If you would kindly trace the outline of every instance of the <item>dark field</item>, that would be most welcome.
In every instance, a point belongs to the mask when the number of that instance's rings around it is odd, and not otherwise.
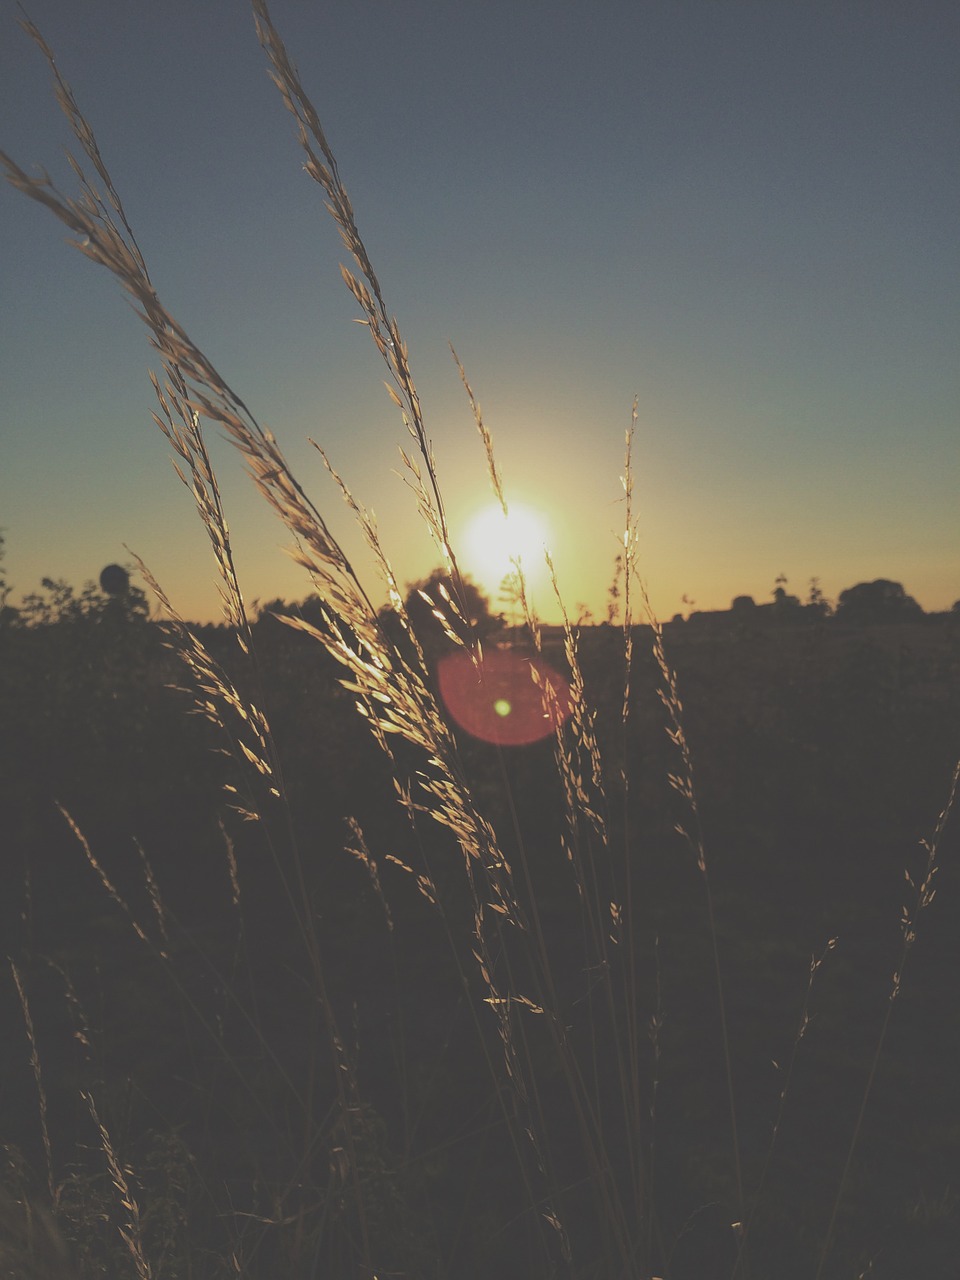
[[[691,817],[668,781],[678,753],[667,737],[648,628],[637,629],[628,730],[622,730],[623,635],[616,627],[585,628],[579,645],[588,704],[597,710],[608,845],[581,831],[586,876],[611,937],[628,867],[633,941],[621,929],[602,975],[563,844],[565,818],[552,741],[503,750],[463,737],[459,744],[469,789],[492,824],[548,960],[552,990],[509,928],[486,937],[500,990],[554,1007],[582,1076],[596,1146],[585,1140],[547,1015],[519,1006],[512,1019],[534,1089],[524,1097],[504,1070],[500,1027],[481,979],[463,859],[450,832],[398,803],[388,767],[321,646],[265,617],[254,628],[266,710],[278,748],[291,820],[180,691],[189,677],[155,624],[105,616],[0,632],[2,929],[31,1011],[52,1159],[46,1160],[30,1040],[14,981],[2,984],[2,1123],[9,1190],[42,1206],[53,1195],[76,1275],[137,1276],[136,1252],[120,1239],[130,1223],[84,1094],[90,1094],[139,1209],[138,1233],[155,1277],[611,1277],[618,1247],[604,1209],[607,1182],[631,1206],[636,1274],[696,1280],[731,1277],[737,1257],[736,1221],[750,1222],[740,1275],[768,1280],[815,1276],[903,946],[901,909],[914,901],[903,870],[920,878],[960,745],[960,627],[947,617],[859,628],[830,619],[800,626],[668,625],[667,656],[677,670],[709,873],[729,1034],[744,1200],[738,1203],[717,991],[704,887],[692,850],[673,828]],[[955,821],[941,839],[936,900],[921,914],[871,1089],[823,1277],[954,1280],[960,1275],[960,882]],[[204,629],[204,644],[242,682],[246,668],[227,632]],[[625,1113],[642,1116],[643,1188],[637,1188]],[[626,1111],[614,1042],[631,1038],[635,1044]],[[247,822],[229,808],[224,782],[257,804],[265,820]],[[809,994],[809,1025],[796,1043],[812,959],[836,937]],[[395,745],[397,776],[410,777],[423,764],[410,744]],[[70,813],[115,892],[108,891],[56,805]],[[516,1142],[529,1122],[538,1134],[541,1169]],[[359,823],[383,896],[361,858],[347,817]],[[562,636],[546,634],[544,651],[563,668]],[[573,1256],[566,1260],[547,1213],[563,1222]],[[776,1145],[764,1173],[781,1094],[789,1076]],[[72,1274],[39,1261],[22,1277]],[[305,915],[316,924],[317,953],[301,937]],[[417,889],[424,875],[442,911]],[[228,847],[236,851],[236,903]]]

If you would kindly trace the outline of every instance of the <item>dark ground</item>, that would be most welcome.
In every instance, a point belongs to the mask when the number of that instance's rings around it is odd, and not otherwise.
[[[79,1090],[91,1089],[152,1210],[148,1230],[170,1276],[219,1276],[211,1259],[239,1229],[251,1276],[288,1275],[291,1226],[269,1230],[262,1220],[338,1199],[325,1062],[314,1061],[316,1007],[284,897],[264,829],[225,813],[240,868],[241,908],[235,911],[218,815],[233,767],[186,696],[167,688],[185,677],[151,623],[108,628],[80,623],[0,632],[0,778],[3,946],[25,976],[48,1101],[55,1175],[85,1207],[112,1203]],[[839,939],[818,975],[763,1202],[751,1231],[753,1280],[813,1276],[899,958],[905,867],[918,872],[960,748],[960,627],[946,618],[883,626],[667,627],[694,761],[727,999],[746,1191],[757,1186],[815,952]],[[281,754],[331,993],[363,1093],[356,1138],[385,1274],[478,1276],[539,1275],[525,1253],[533,1234],[481,1045],[496,1039],[474,983],[467,928],[452,952],[435,914],[387,853],[417,866],[425,856],[457,910],[462,897],[456,853],[442,834],[421,828],[421,848],[395,803],[387,769],[316,644],[268,621],[258,627],[268,711]],[[674,767],[646,637],[639,637],[626,756],[620,730],[619,632],[600,626],[584,631],[580,652],[606,755],[612,846],[629,848],[636,884],[642,1016],[656,1012],[655,959],[660,959],[662,1028],[657,1111],[658,1228],[673,1280],[730,1276],[735,1202],[715,987],[701,876],[672,825],[683,814],[665,776]],[[825,1277],[956,1280],[960,1274],[960,874],[956,818],[943,840],[937,899],[923,915],[892,1017]],[[592,984],[582,965],[550,743],[507,751],[464,741],[464,765],[513,859],[519,856],[502,783],[507,776],[554,959],[565,1019],[579,1036]],[[0,1138],[23,1155],[38,1195],[46,1182],[29,1046],[13,983],[0,996]],[[537,1045],[554,1166],[570,1181],[562,1206],[580,1259],[598,1253],[570,1119],[545,1046]],[[143,845],[168,911],[169,962],[158,961],[105,891],[54,804],[71,812],[99,862],[157,945],[162,945],[133,837]],[[348,814],[361,822],[394,916],[393,934],[361,865],[343,852]],[[104,1231],[87,1224],[72,1231],[91,1274],[116,1274]],[[282,1077],[313,1081],[317,1148],[311,1151]],[[616,778],[624,760],[631,784],[630,834],[625,834]],[[70,975],[89,1033],[80,1037],[62,974]],[[592,1057],[601,1092],[608,1092],[602,1043]],[[211,630],[204,637],[233,666],[227,638]]]

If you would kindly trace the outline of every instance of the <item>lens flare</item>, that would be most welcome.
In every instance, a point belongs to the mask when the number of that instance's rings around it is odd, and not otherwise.
[[[571,693],[566,679],[541,659],[524,656],[507,649],[484,651],[479,669],[468,653],[460,651],[444,656],[438,664],[438,680],[441,697],[451,717],[459,727],[478,739],[506,746],[522,746],[549,737],[571,712]]]

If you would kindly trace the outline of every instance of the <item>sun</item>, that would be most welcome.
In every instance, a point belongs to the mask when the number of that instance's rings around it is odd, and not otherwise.
[[[499,505],[491,505],[481,510],[470,520],[465,531],[466,567],[488,592],[495,592],[505,578],[515,572],[514,561],[519,560],[528,586],[543,581],[545,577],[544,552],[548,544],[549,531],[546,519],[526,505],[510,502],[506,518]]]

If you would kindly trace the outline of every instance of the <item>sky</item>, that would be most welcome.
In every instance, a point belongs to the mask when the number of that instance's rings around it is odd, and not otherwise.
[[[521,548],[541,615],[558,612],[538,567],[545,540],[568,611],[603,618],[623,528],[623,437],[637,396],[634,467],[641,570],[658,615],[726,607],[736,594],[769,600],[779,574],[803,598],[815,576],[828,599],[858,582],[891,577],[932,612],[960,598],[958,415],[960,408],[960,95],[956,76],[960,10],[951,2],[720,0],[361,0],[331,4],[275,0],[270,9],[323,122],[388,304],[407,340],[460,560],[496,601],[500,581],[469,528],[493,502],[482,446],[447,343],[455,345],[493,437],[509,503],[539,520],[534,546]],[[439,560],[397,469],[406,431],[383,387],[384,370],[338,273],[345,254],[318,187],[304,173],[292,122],[267,74],[248,5],[229,0],[32,0],[28,6],[92,125],[163,302],[280,443],[301,482],[362,566],[361,538],[307,438],[318,440],[359,501],[375,512],[383,544],[402,583],[425,577]],[[205,535],[154,423],[146,333],[108,274],[70,248],[54,217],[4,184],[0,196],[0,516],[7,578],[19,595],[48,575],[80,585],[135,551],[185,617],[218,619],[216,576]],[[0,146],[28,171],[39,165],[72,192],[63,150],[70,140],[42,58],[17,28],[17,5],[0,0]],[[214,436],[214,452],[247,601],[304,598],[312,585],[284,552],[291,540],[246,479],[234,450]]]

